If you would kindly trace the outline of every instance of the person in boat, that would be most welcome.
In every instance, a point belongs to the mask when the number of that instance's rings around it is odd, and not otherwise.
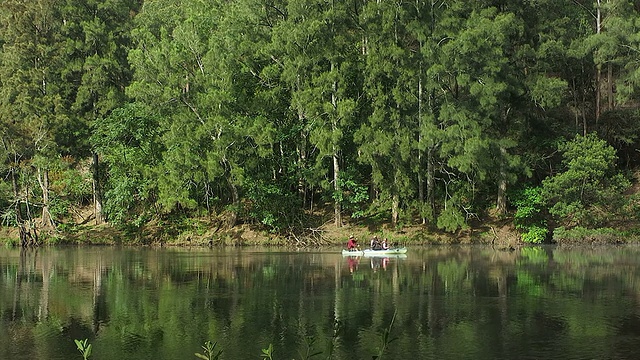
[[[370,245],[370,249],[373,250],[378,250],[381,248],[379,240],[377,236],[374,236],[371,240]]]
[[[387,238],[384,238],[382,242],[381,246],[383,250],[388,250],[390,248],[388,242]]]
[[[358,251],[358,246],[356,238],[352,235],[351,235],[348,240],[347,245],[347,249],[350,251]]]

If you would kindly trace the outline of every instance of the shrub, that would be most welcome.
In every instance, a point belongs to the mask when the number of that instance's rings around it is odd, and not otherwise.
[[[538,187],[528,187],[511,194],[511,203],[516,207],[516,211],[514,215],[514,223],[516,228],[522,232],[522,241],[529,243],[543,243],[547,237],[548,231],[543,213],[543,207],[542,188]]]
[[[615,171],[616,156],[615,151],[612,147],[592,133],[586,136],[578,136],[572,141],[560,145],[559,149],[563,154],[564,171],[544,180],[542,195],[543,199],[549,207],[549,213],[555,217],[559,223],[570,226],[586,226],[595,227],[602,226],[612,214],[616,213],[623,208],[624,200],[623,192],[628,188],[629,182],[620,174]]]

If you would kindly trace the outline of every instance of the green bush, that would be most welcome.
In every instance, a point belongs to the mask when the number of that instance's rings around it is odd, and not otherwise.
[[[511,203],[516,207],[516,211],[514,215],[514,223],[516,228],[522,232],[522,241],[529,243],[541,243],[545,241],[547,237],[548,231],[543,213],[543,207],[542,188],[538,187],[526,187],[510,195]]]
[[[569,229],[562,227],[556,228],[553,233],[553,240],[559,244],[577,244],[588,243],[592,244],[594,243],[611,244],[620,243],[625,238],[625,234],[617,230],[610,228],[601,228],[591,229],[579,226]]]
[[[604,225],[613,216],[618,213],[624,208],[625,200],[623,193],[630,185],[628,180],[615,170],[616,158],[615,149],[592,133],[586,136],[578,136],[574,140],[560,145],[559,150],[563,155],[564,170],[544,180],[542,195],[543,199],[549,207],[549,212],[561,224],[567,226],[583,226],[595,228]]]
[[[546,227],[542,227],[534,225],[531,225],[522,235],[522,240],[525,242],[538,244],[544,242],[546,238],[548,233],[548,229]]]
[[[295,211],[290,210],[300,208],[300,201],[296,194],[289,191],[276,184],[274,184],[261,180],[247,180],[245,184],[245,192],[246,201],[243,203],[239,213],[246,218],[259,223],[272,232],[277,232],[290,226],[295,223]]]
[[[367,186],[361,184],[354,180],[354,176],[346,172],[345,172],[339,181],[342,192],[333,194],[333,200],[338,201],[341,205],[343,210],[350,213],[353,218],[358,218],[363,217],[365,213],[364,210],[365,205],[369,199],[368,190]]]
[[[19,239],[17,238],[14,239],[10,238],[0,238],[0,244],[4,244],[5,247],[16,247],[20,245],[19,243]]]
[[[460,228],[464,229],[468,228],[463,214],[459,210],[452,206],[442,211],[437,220],[437,227],[448,232],[453,232]]]

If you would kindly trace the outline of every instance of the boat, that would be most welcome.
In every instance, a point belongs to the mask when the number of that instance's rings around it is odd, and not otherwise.
[[[392,258],[405,259],[407,258],[407,254],[398,252],[394,253],[384,252],[386,253],[379,253],[376,251],[372,251],[368,252],[364,252],[364,257],[369,258]]]
[[[375,250],[369,249],[353,251],[342,249],[342,256],[371,256],[369,257],[378,256],[385,256],[403,254],[407,252],[407,247],[402,247],[400,248],[394,248],[383,250]]]

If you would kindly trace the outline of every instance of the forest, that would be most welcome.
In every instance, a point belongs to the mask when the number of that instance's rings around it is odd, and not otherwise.
[[[635,236],[640,213],[636,191],[640,162],[640,1],[606,0],[147,0],[3,0],[0,4],[0,226],[18,229],[22,246],[55,240],[87,224],[105,224],[134,233],[150,224],[179,230],[205,218],[206,227],[224,229],[248,225],[265,233],[295,239],[310,237],[322,226],[341,227],[353,222],[389,225],[393,229],[419,225],[426,232],[456,233],[492,218],[511,222],[525,243],[552,242],[562,237]]]

